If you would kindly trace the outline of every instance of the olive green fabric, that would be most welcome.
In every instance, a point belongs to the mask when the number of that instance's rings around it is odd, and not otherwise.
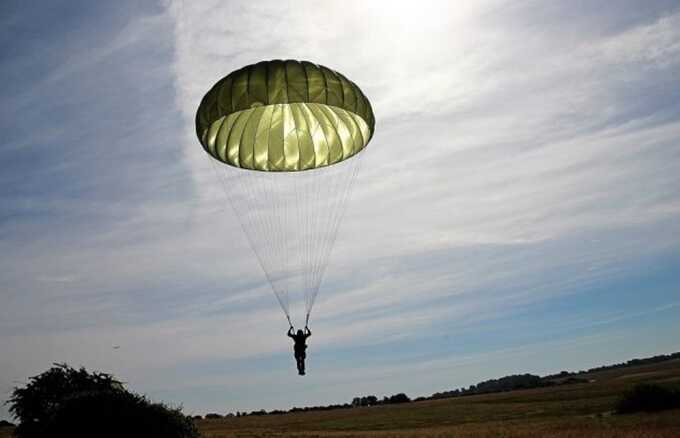
[[[264,171],[296,171],[323,167],[345,160],[364,149],[374,132],[375,120],[369,101],[357,86],[342,75],[327,68],[303,61],[275,60],[250,65],[231,73],[216,83],[204,97],[199,107],[196,118],[197,134],[205,150],[216,159],[235,167]]]

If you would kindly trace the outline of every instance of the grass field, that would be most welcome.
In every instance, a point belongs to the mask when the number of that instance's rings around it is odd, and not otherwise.
[[[611,415],[615,401],[626,388],[641,382],[680,384],[680,359],[661,363],[593,373],[584,376],[593,382],[563,386],[395,405],[269,416],[233,418],[197,421],[204,438],[295,437],[333,437],[337,438],[366,437],[398,438],[413,437],[512,438],[516,437],[599,438],[638,438],[651,437],[680,438],[680,409],[655,414]],[[0,438],[11,437],[11,429],[0,430]]]

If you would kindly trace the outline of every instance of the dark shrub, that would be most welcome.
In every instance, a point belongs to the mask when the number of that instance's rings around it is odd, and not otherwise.
[[[410,402],[410,398],[405,394],[404,393],[400,393],[391,396],[384,401],[384,403],[389,404],[394,404],[405,403]]]
[[[14,427],[14,424],[5,420],[0,420],[0,428],[3,428]]]
[[[71,397],[64,401],[45,429],[45,436],[54,437],[85,438],[97,437],[104,438],[118,438],[122,437],[137,438],[198,438],[199,434],[192,420],[178,409],[172,409],[162,404],[149,402],[145,397],[124,391],[95,391],[81,393]]]
[[[680,392],[669,388],[654,384],[639,384],[625,392],[616,404],[616,412],[620,414],[625,414],[637,412],[653,412],[680,407]]]
[[[30,379],[29,383],[23,388],[15,388],[9,401],[10,411],[20,422],[14,434],[18,438],[68,437],[73,438],[95,437],[108,438],[130,437],[151,438],[195,438],[200,437],[190,418],[185,416],[177,409],[171,409],[161,404],[152,404],[144,397],[128,392],[119,381],[109,374],[88,372],[83,368],[75,369],[63,364],[56,364],[51,369]]]
[[[18,438],[44,437],[44,427],[65,399],[75,394],[85,391],[124,391],[122,384],[110,375],[102,373],[89,373],[84,368],[74,369],[65,364],[55,364],[49,370],[37,376],[30,378],[29,382],[24,388],[15,388],[8,402],[10,406],[9,411],[21,422],[15,432]]]

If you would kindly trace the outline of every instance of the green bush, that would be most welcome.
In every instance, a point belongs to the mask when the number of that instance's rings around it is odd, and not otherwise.
[[[78,394],[65,400],[46,428],[46,436],[77,438],[95,437],[106,438],[134,437],[145,438],[198,438],[199,434],[191,418],[182,414],[179,409],[172,409],[160,403],[151,403],[144,397],[125,391],[97,391]]]
[[[183,415],[179,409],[171,409],[162,404],[148,402],[146,398],[127,391],[120,382],[108,374],[87,372],[84,368],[75,369],[63,364],[56,364],[51,369],[30,379],[29,383],[23,388],[15,388],[9,401],[11,413],[20,421],[15,431],[15,437],[21,438],[69,437],[74,438],[88,437],[115,438],[125,437],[134,438],[197,438],[199,435],[191,419]]]
[[[680,407],[680,391],[654,384],[639,384],[625,392],[616,404],[616,412],[620,414],[626,414],[638,412],[653,412]]]
[[[15,388],[8,402],[10,406],[9,410],[20,422],[15,432],[17,438],[31,438],[44,436],[44,428],[65,399],[77,393],[88,391],[124,391],[122,384],[111,375],[102,373],[90,373],[83,368],[77,369],[72,368],[65,364],[55,364],[52,368],[30,379],[28,384],[22,388]]]

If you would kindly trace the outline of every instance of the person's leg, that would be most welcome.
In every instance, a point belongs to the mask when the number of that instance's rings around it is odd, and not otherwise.
[[[299,352],[296,352],[295,355],[296,363],[299,374],[303,375],[302,374],[304,369],[304,365],[302,364],[302,360],[301,356]]]

